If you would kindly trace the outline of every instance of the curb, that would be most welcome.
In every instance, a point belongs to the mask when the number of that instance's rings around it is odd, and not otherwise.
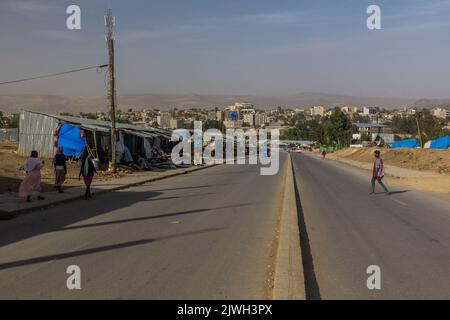
[[[296,199],[291,156],[290,153],[285,174],[285,180],[283,194],[283,199],[280,226],[279,239],[275,269],[273,296],[273,300],[305,300],[306,296],[304,280],[304,274],[300,242],[300,234],[298,226],[298,216]]]
[[[208,165],[210,166],[197,167],[192,169],[188,169],[175,173],[164,175],[157,177],[146,179],[135,182],[114,187],[110,189],[106,189],[96,190],[95,194],[99,195],[121,190],[151,182],[157,181],[177,176],[182,175],[201,170],[213,167],[216,165]],[[35,206],[28,208],[24,208],[9,212],[4,211],[0,211],[0,220],[8,220],[13,218],[20,214],[43,209],[51,207],[55,205],[63,204],[82,199],[85,195],[78,195],[67,199],[63,199],[53,202]]]

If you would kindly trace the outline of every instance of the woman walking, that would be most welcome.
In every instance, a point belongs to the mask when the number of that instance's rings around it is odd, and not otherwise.
[[[374,194],[375,192],[375,182],[376,180],[385,191],[386,195],[390,195],[390,193],[386,186],[383,184],[382,179],[383,179],[385,174],[383,161],[379,150],[376,150],[374,153],[375,159],[373,167],[373,173],[371,182],[372,190],[370,194]]]
[[[38,152],[33,150],[31,153],[30,157],[26,162],[20,169],[26,171],[26,176],[20,185],[19,190],[19,196],[26,198],[27,203],[31,201],[31,197],[37,197],[38,200],[44,200],[44,197],[41,196],[41,169],[43,165],[43,161],[41,162],[38,158]]]
[[[55,187],[59,193],[63,193],[62,186],[65,181],[65,179],[67,172],[66,161],[66,157],[64,153],[63,152],[63,146],[59,146],[57,152],[58,153],[54,156],[53,163],[55,171]]]
[[[85,199],[87,200],[92,197],[91,191],[90,188],[94,175],[94,173],[97,173],[94,164],[92,160],[92,156],[88,153],[87,152],[83,155],[79,176],[79,180],[83,175],[84,182],[86,186]]]

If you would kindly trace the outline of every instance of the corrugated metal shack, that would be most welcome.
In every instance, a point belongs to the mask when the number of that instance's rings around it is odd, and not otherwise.
[[[19,123],[19,146],[18,151],[19,155],[28,156],[33,149],[39,152],[40,157],[47,158],[53,157],[57,149],[58,131],[61,125],[68,125],[79,128],[88,149],[92,154],[102,162],[108,162],[111,158],[111,123],[107,121],[103,121],[69,116],[55,115],[44,113],[23,110],[20,114]],[[119,123],[116,126],[118,132],[116,146],[117,162],[122,163],[129,163],[135,161],[139,157],[149,160],[156,159],[170,153],[172,143],[170,142],[171,132],[150,127]]]
[[[0,141],[8,141],[17,142],[18,140],[18,128],[0,128]]]

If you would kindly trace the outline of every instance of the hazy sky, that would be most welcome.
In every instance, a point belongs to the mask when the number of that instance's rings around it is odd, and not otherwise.
[[[0,0],[0,82],[35,75],[57,72],[85,66],[107,63],[103,16],[106,8],[111,7],[116,18],[117,93],[183,93],[218,94],[293,95],[302,92],[318,92],[373,96],[406,97],[450,97],[450,0],[328,0],[157,0],[62,0],[48,1]],[[57,94],[74,96],[105,95],[104,75],[91,70],[74,75],[0,87],[0,94],[24,93]],[[382,10],[382,31],[369,31],[366,27],[366,7],[371,4],[378,4]],[[81,8],[82,30],[69,32],[66,27],[66,6],[77,3]]]

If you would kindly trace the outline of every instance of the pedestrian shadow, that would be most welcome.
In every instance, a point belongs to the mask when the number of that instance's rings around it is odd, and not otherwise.
[[[138,202],[145,201],[154,198],[164,193],[152,191],[142,192],[122,191],[98,195],[94,194],[94,198],[88,201],[84,200],[80,200],[59,204],[45,210],[38,210],[28,213],[20,215],[14,219],[0,222],[0,246],[6,245],[32,237],[57,230],[69,225],[123,208],[129,207]]]
[[[161,197],[154,198],[146,200],[144,201],[153,201],[170,200],[183,198],[198,197],[209,195],[213,195],[217,193],[200,193],[202,194],[198,194],[179,196]]]
[[[93,227],[97,227],[101,226],[119,224],[133,222],[150,220],[170,217],[175,216],[193,214],[225,209],[229,209],[253,205],[250,203],[246,204],[243,204],[226,206],[210,208],[196,209],[190,210],[180,211],[169,213],[159,214],[141,217],[125,219],[109,221],[89,224],[78,225],[74,226],[66,227],[60,230],[55,230],[55,232],[59,231],[63,231]]]
[[[161,191],[159,192],[166,191],[171,191],[184,190],[191,189],[210,188],[214,188],[224,186],[233,185],[237,185],[240,183],[228,183],[224,184],[207,185],[195,186],[191,186],[174,188],[160,189],[154,191]],[[149,184],[147,184],[143,184],[139,186],[145,186]],[[160,184],[159,186],[161,186]]]
[[[8,262],[0,264],[0,270],[2,270],[34,264],[47,262],[51,261],[60,260],[103,252],[107,251],[118,250],[125,248],[136,246],[144,245],[159,241],[172,239],[174,238],[183,237],[223,230],[225,228],[210,228],[208,229],[204,229],[193,231],[175,234],[161,237],[131,241],[98,247],[63,253],[27,259]]]
[[[60,204],[45,210],[38,210],[34,212],[23,214],[11,220],[3,221],[0,224],[0,246],[6,245],[36,236],[42,234],[58,231],[81,228],[82,227],[74,225],[80,222],[125,208],[130,207],[140,202],[162,200],[159,196],[164,196],[165,192],[155,191],[146,191],[142,192],[136,191],[122,190],[124,191],[96,195],[90,200],[78,200],[70,203]],[[193,210],[189,210],[145,217],[146,218],[141,220],[147,220],[173,216],[184,214],[191,214],[242,206],[253,205],[250,203],[246,203],[234,206],[210,208],[201,208]],[[98,223],[98,225],[115,224],[123,222],[130,222],[135,219],[131,218],[123,221],[112,221],[104,223]],[[176,198],[180,199],[197,196],[197,194],[191,195],[177,195]],[[210,186],[199,186],[191,188],[173,188],[176,190],[203,188]],[[166,201],[170,201],[172,197],[167,197]],[[138,221],[142,218],[135,218]]]
[[[400,191],[392,191],[390,192],[391,196],[393,194],[401,194],[406,193],[411,191],[409,190],[402,190]]]
[[[389,194],[385,194],[387,193],[383,191],[384,192],[376,192],[372,194],[376,195],[388,195],[401,194],[406,193],[411,191],[409,190],[401,190],[399,191],[390,191]]]

